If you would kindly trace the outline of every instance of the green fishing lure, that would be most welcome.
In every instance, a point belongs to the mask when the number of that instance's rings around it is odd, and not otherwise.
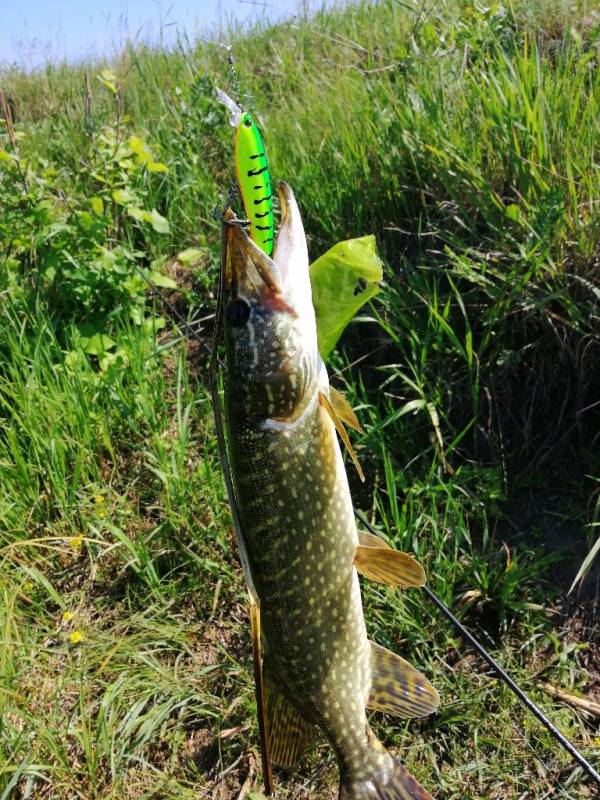
[[[261,135],[254,118],[217,87],[218,97],[231,112],[230,123],[235,129],[235,166],[237,181],[246,215],[250,222],[249,233],[252,240],[269,256],[273,253],[274,233],[274,221],[272,203],[272,190],[268,163]]]

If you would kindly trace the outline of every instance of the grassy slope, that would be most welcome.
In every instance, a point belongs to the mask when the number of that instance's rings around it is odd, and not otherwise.
[[[151,50],[127,52],[101,84],[93,67],[87,102],[83,68],[53,67],[31,77],[7,70],[2,81],[15,110],[21,166],[1,161],[0,286],[2,293],[0,396],[0,798],[235,797],[247,775],[258,787],[259,775],[244,594],[215,449],[202,350],[178,335],[164,306],[156,310],[137,271],[194,245],[193,267],[166,267],[187,289],[169,295],[179,309],[210,309],[219,237],[210,213],[230,181],[230,134],[211,87],[229,80],[222,50],[203,44],[169,54]],[[359,334],[354,326],[334,364],[359,409],[366,434],[356,442],[370,481],[355,494],[395,545],[418,553],[441,597],[464,613],[552,717],[594,759],[593,725],[579,713],[549,701],[532,674],[571,690],[590,690],[596,669],[555,610],[561,595],[548,578],[573,572],[569,550],[550,574],[542,531],[506,517],[509,500],[542,490],[560,497],[560,511],[581,527],[593,521],[599,468],[595,452],[597,381],[598,176],[596,148],[600,94],[593,13],[553,3],[483,9],[455,3],[411,5],[365,5],[245,36],[231,33],[242,88],[255,96],[276,175],[291,181],[303,210],[313,256],[343,237],[375,231],[388,264],[386,287]],[[562,754],[506,691],[487,676],[421,598],[365,585],[368,624],[374,638],[407,656],[433,677],[445,701],[435,719],[414,723],[375,719],[380,734],[440,798],[581,798],[593,795]],[[298,772],[280,779],[281,797],[333,795],[336,777],[329,752],[321,744]],[[132,133],[141,136],[169,172],[151,172],[127,142]],[[170,226],[132,218],[123,190],[133,192],[144,210],[158,209]],[[110,336],[108,361],[89,344],[90,332]],[[169,322],[156,336],[151,323],[159,314]]]

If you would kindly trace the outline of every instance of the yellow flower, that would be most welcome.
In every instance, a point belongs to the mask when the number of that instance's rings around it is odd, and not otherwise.
[[[105,499],[104,495],[100,494],[99,494],[95,496],[94,497],[94,502],[99,505],[104,503]]]
[[[107,514],[105,510],[103,509],[97,511],[97,516],[101,518],[103,518],[107,516]]]
[[[77,644],[84,640],[84,636],[82,632],[78,630],[76,630],[69,634],[69,639],[72,644]]]
[[[70,538],[70,543],[74,550],[79,550],[82,546],[84,539],[85,538],[81,535],[77,535],[79,536],[74,536]]]
[[[33,588],[33,582],[28,580],[25,580],[22,585],[22,589],[24,593],[30,592]]]
[[[63,622],[67,622],[71,621],[74,617],[74,613],[68,610],[63,612],[62,618]]]

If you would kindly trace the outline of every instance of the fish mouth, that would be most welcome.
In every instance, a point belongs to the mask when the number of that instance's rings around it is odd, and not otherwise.
[[[281,277],[275,264],[256,244],[249,236],[242,221],[236,219],[229,208],[224,217],[225,254],[224,289],[233,298],[240,297],[248,301],[266,296],[275,296],[281,294]]]
[[[311,296],[306,240],[300,214],[291,188],[285,182],[279,182],[278,189],[281,211],[281,225],[275,239],[272,259],[250,237],[242,221],[236,219],[229,208],[223,219],[223,242],[225,258],[224,273],[224,289],[229,298],[242,298],[250,303],[254,301],[277,310],[285,310],[298,317],[298,309],[304,305],[307,294]]]

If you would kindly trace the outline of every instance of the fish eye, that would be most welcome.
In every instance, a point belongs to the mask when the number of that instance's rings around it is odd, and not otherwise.
[[[248,303],[239,297],[229,303],[226,310],[226,318],[228,323],[233,327],[240,327],[248,321],[250,314],[250,307]]]
[[[250,117],[246,117],[246,118],[244,121],[244,125],[249,128],[250,127],[252,127],[252,120]]]

